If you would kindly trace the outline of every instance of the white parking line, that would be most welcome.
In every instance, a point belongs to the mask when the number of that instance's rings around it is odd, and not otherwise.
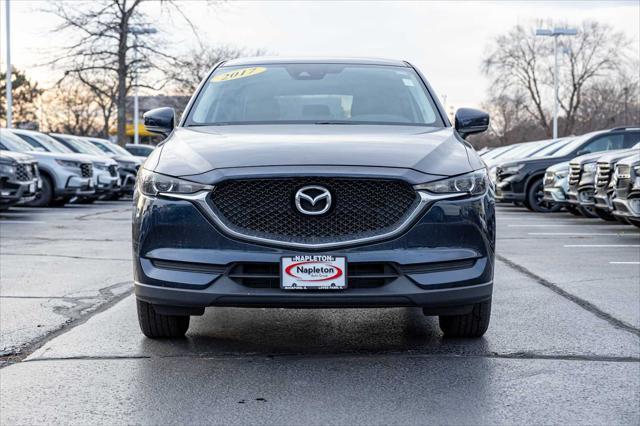
[[[584,225],[582,224],[509,224],[508,227],[584,227]],[[624,227],[626,228],[628,227],[624,225],[620,225],[620,227]]]
[[[631,262],[615,261],[611,261],[608,263],[613,264],[631,265],[640,265],[640,262]]]
[[[636,244],[595,244],[591,245],[587,244],[577,244],[575,245],[564,245],[565,248],[640,248],[640,245]]]
[[[11,223],[47,223],[44,221],[38,221],[20,220],[0,220],[0,224]]]
[[[551,235],[556,236],[554,235],[561,236],[636,236],[636,237],[640,236],[640,233],[623,233],[625,232],[617,233],[591,233],[569,232],[529,232],[528,235]]]

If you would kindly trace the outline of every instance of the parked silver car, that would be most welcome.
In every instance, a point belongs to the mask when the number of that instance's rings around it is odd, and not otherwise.
[[[121,194],[132,195],[135,186],[135,182],[138,170],[144,162],[144,159],[133,155],[120,146],[107,140],[93,137],[84,137],[83,139],[88,141],[115,160],[118,164],[121,183]]]
[[[48,152],[44,149],[35,147],[16,135],[13,130],[0,129],[0,146],[4,149],[14,152],[26,153],[34,157],[37,161],[42,184],[42,189],[37,195],[35,199],[27,204],[34,206],[58,206],[63,205],[71,198],[77,196],[90,196],[95,194],[92,176],[93,172],[93,164],[91,160],[83,156],[59,152]]]
[[[0,149],[0,210],[4,210],[13,205],[33,201],[41,187],[41,181],[39,177],[37,162],[33,157],[26,154],[17,153],[6,150]]]
[[[79,137],[63,134],[52,133],[48,135],[69,150],[73,152],[92,156],[94,161],[94,183],[96,190],[96,196],[83,199],[81,203],[90,203],[99,198],[104,199],[111,199],[120,194],[120,182],[117,162],[116,162],[93,145]]]

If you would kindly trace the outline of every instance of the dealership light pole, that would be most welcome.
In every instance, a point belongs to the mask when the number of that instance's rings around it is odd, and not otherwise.
[[[561,28],[556,28],[552,29],[536,29],[536,36],[549,36],[554,38],[554,102],[553,125],[553,140],[558,138],[557,124],[559,99],[558,98],[558,82],[559,78],[558,73],[558,37],[563,35],[568,36],[573,36],[577,34],[577,29]]]
[[[133,119],[134,135],[134,144],[139,144],[139,113],[138,90],[138,63],[137,65],[138,57],[138,40],[137,36],[144,34],[153,34],[157,32],[156,28],[150,27],[130,27],[130,33],[134,34],[134,65],[135,69],[134,88],[134,115]]]
[[[5,0],[6,8],[6,26],[5,24],[6,32],[6,80],[6,94],[7,98],[6,103],[6,128],[12,128],[12,68],[10,50],[11,43],[10,40],[10,4],[9,0]]]

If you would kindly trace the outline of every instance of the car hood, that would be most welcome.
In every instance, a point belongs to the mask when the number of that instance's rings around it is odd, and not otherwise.
[[[598,158],[598,162],[614,163],[621,159],[637,153],[638,149],[634,147],[629,149],[619,150],[612,151]]]
[[[601,157],[606,154],[613,153],[618,153],[623,150],[617,150],[615,151],[603,151],[592,153],[582,155],[575,158],[571,160],[571,163],[580,165],[591,162],[595,162]]]
[[[465,144],[456,137],[452,128],[429,128],[414,126],[351,125],[298,125],[263,125],[217,126],[177,128],[163,145],[152,153],[145,164],[145,168],[173,176],[185,176],[201,174],[216,169],[245,167],[310,165],[394,167],[416,170],[427,174],[447,176],[470,172],[471,168]]]
[[[556,164],[551,166],[547,168],[547,171],[554,172],[562,171],[564,170],[568,170],[569,168],[569,162],[561,162],[563,163]]]
[[[39,151],[28,151],[27,153],[35,158],[40,160],[55,159],[75,161],[93,162],[92,156],[87,155],[83,154],[69,153],[58,153]]]
[[[547,167],[556,164],[568,161],[571,158],[563,157],[557,157],[550,156],[546,157],[535,157],[519,160],[513,160],[507,161],[503,163],[497,165],[502,168],[519,164],[523,164],[527,167],[534,167],[532,168],[541,167]]]
[[[134,156],[128,156],[116,154],[112,157],[115,161],[120,162],[127,162],[132,163],[136,165],[140,165],[144,162],[138,157]]]
[[[3,159],[13,160],[17,162],[28,162],[35,161],[34,157],[28,155],[5,150],[0,150],[0,157],[5,158]]]

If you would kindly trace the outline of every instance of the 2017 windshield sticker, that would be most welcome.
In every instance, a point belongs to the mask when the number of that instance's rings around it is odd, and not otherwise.
[[[253,76],[267,71],[267,68],[263,67],[253,67],[247,68],[239,69],[222,73],[214,76],[211,80],[211,83],[228,81],[248,77]]]

